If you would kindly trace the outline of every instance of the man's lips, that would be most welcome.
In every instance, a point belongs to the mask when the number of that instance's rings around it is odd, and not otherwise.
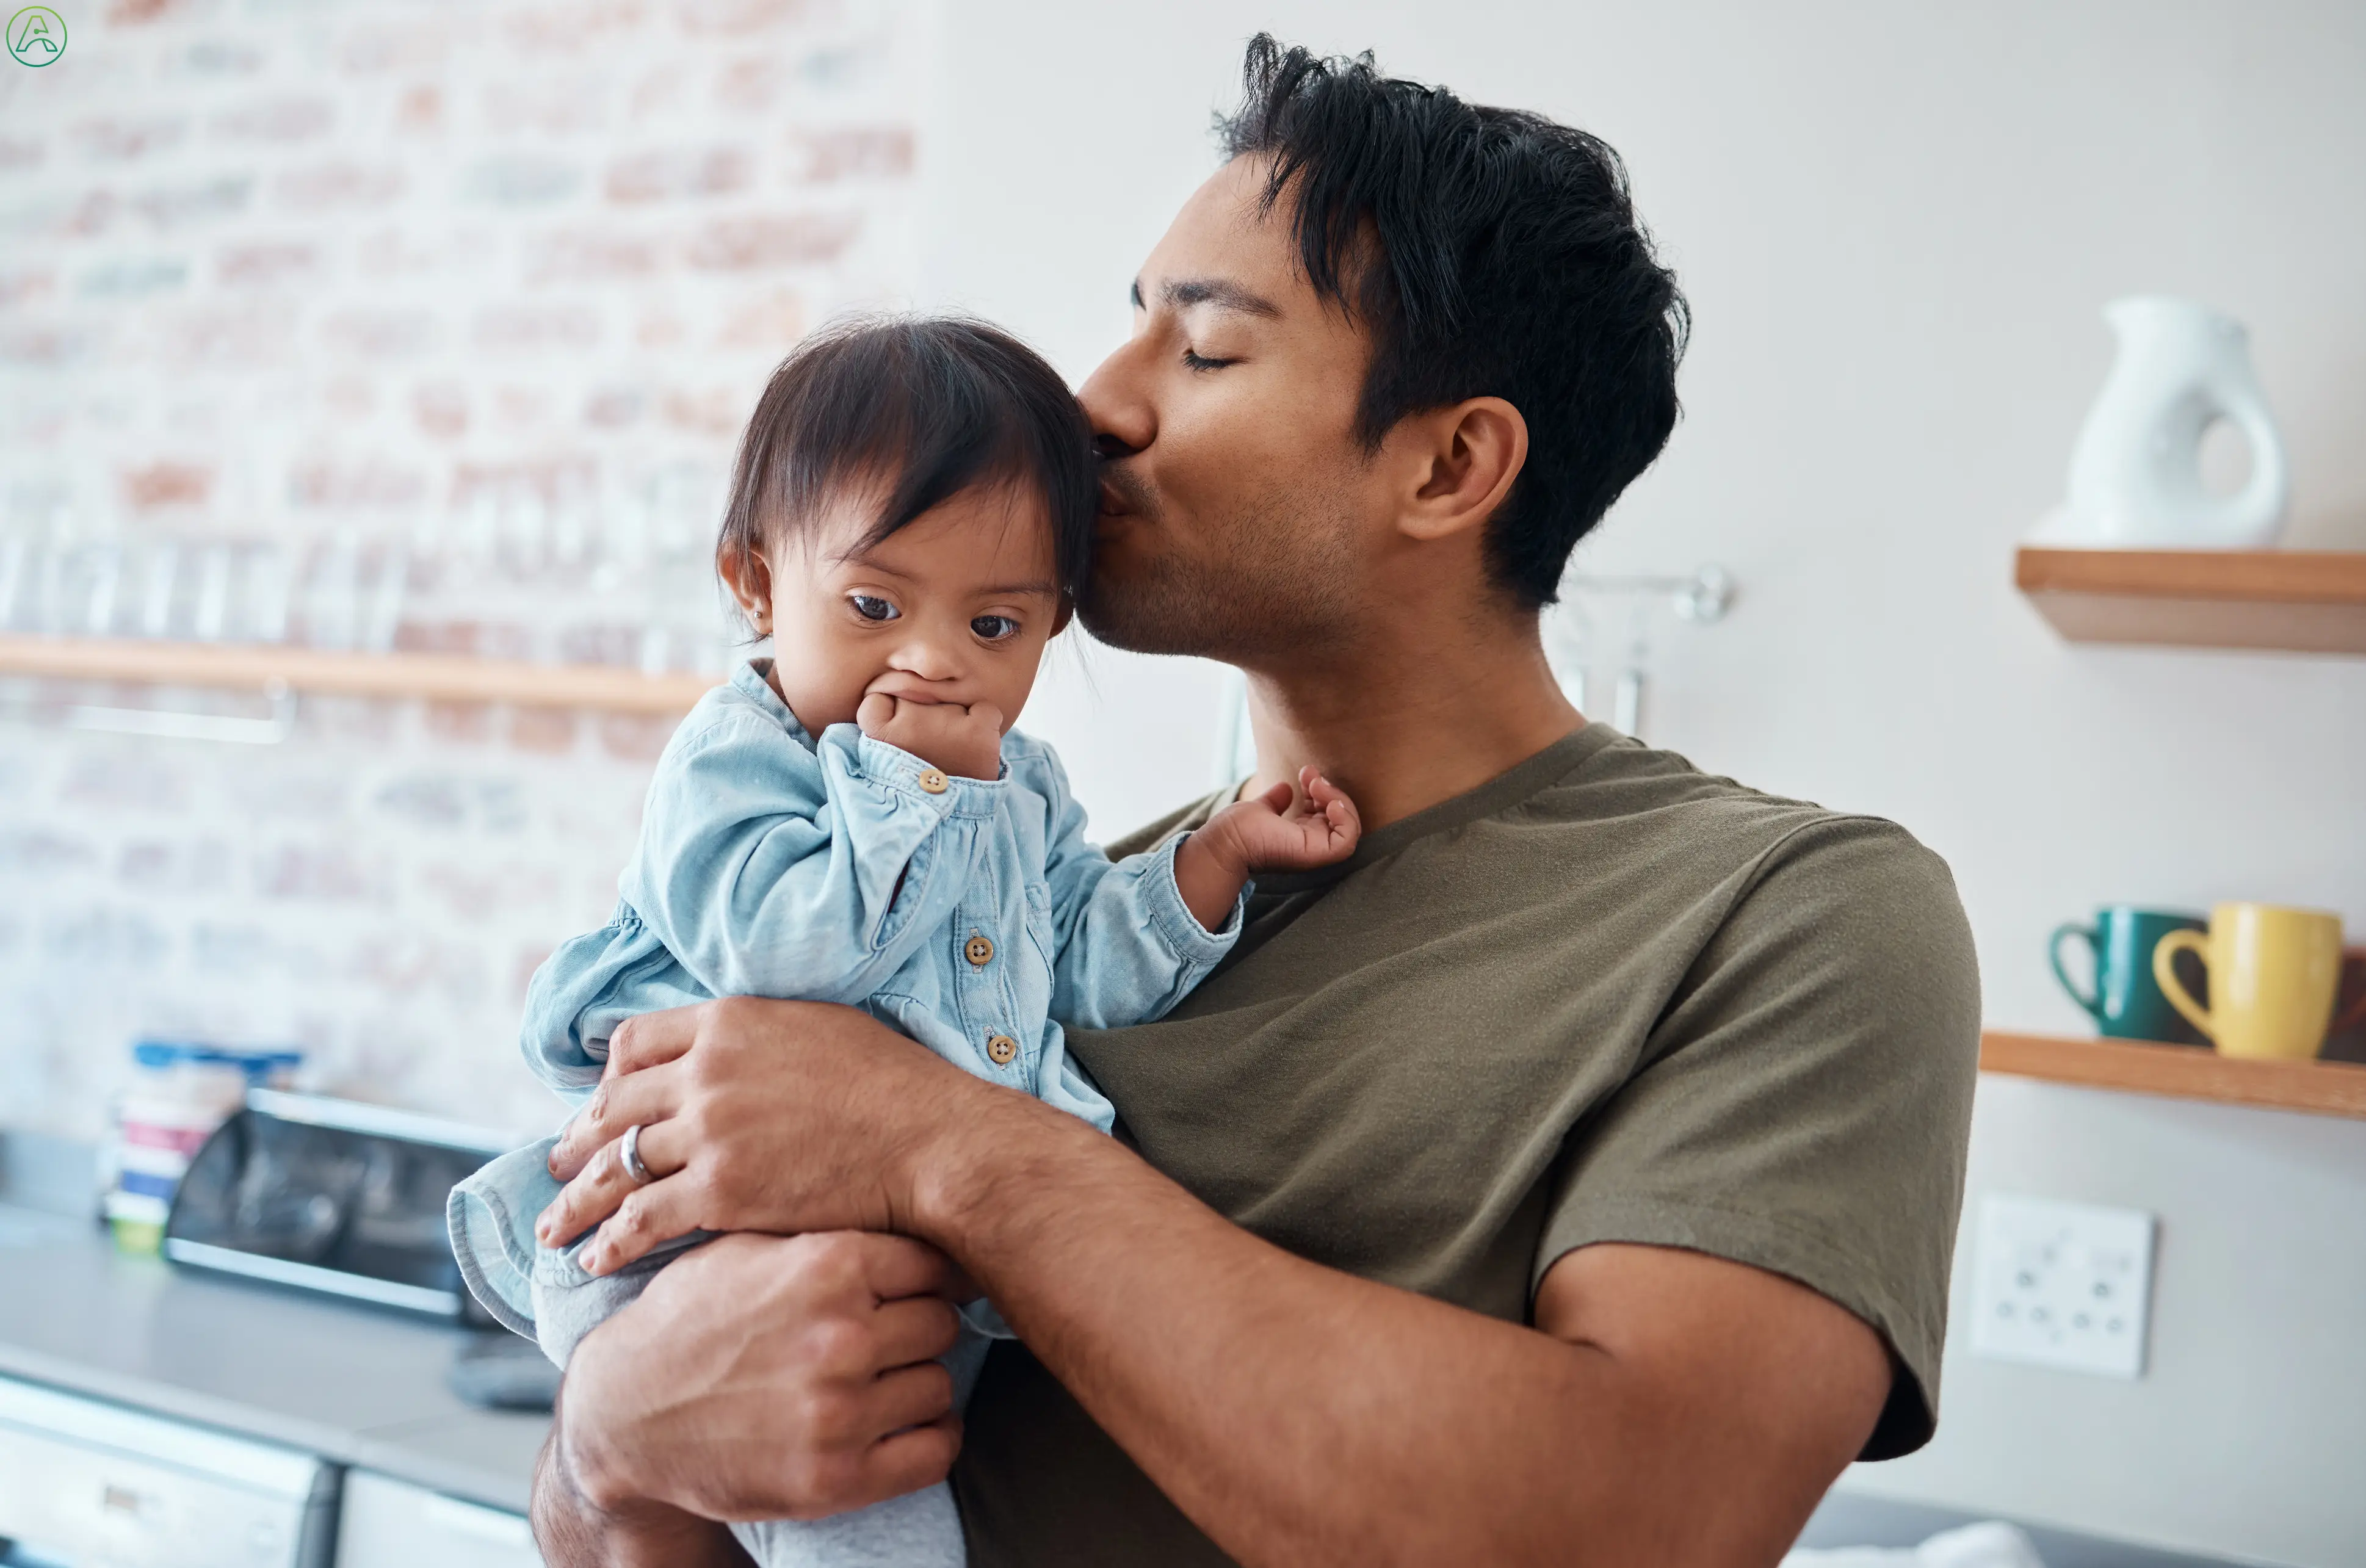
[[[1103,519],[1129,517],[1150,521],[1158,516],[1148,488],[1131,469],[1105,464],[1100,476],[1098,513]]]

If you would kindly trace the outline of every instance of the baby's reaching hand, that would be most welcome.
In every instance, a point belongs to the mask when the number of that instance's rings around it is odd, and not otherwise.
[[[1244,873],[1309,870],[1334,863],[1350,854],[1360,838],[1360,818],[1353,802],[1313,766],[1301,769],[1298,790],[1280,783],[1259,796],[1240,800],[1216,813],[1200,831],[1221,840],[1215,847],[1231,852],[1224,858],[1240,865]]]
[[[922,758],[950,774],[989,781],[999,777],[1002,716],[993,705],[982,703],[967,707],[951,704],[929,703],[874,691],[861,700],[856,722],[864,734]]]
[[[1176,869],[1178,890],[1205,930],[1215,931],[1227,919],[1243,885],[1252,873],[1308,870],[1335,863],[1353,852],[1361,834],[1360,818],[1353,802],[1314,767],[1301,768],[1297,790],[1286,783],[1225,807],[1186,839],[1177,852]]]

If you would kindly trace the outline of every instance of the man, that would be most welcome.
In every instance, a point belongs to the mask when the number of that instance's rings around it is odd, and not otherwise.
[[[1660,449],[1673,422],[1684,306],[1634,217],[1616,155],[1590,136],[1258,40],[1223,167],[1189,201],[1136,279],[1136,330],[1082,389],[1106,459],[1106,523],[1087,623],[1117,645],[1226,659],[1251,675],[1260,788],[1317,762],[1359,803],[1368,837],[1344,867],[1263,882],[1229,964],[1160,1024],[1070,1040],[1123,1116],[1126,1143],[963,1075],[851,1010],[743,999],[636,1021],[618,1035],[603,1091],[553,1160],[570,1186],[546,1223],[561,1238],[608,1219],[586,1262],[613,1269],[693,1225],[743,1232],[679,1259],[578,1352],[536,1488],[536,1526],[554,1562],[734,1562],[716,1519],[821,1516],[953,1475],[975,1563],[1771,1563],[1847,1461],[1914,1449],[1931,1434],[1979,1011],[1970,940],[1944,866],[1895,826],[1758,795],[1583,720],[1549,676],[1537,628],[1572,546]],[[1012,1323],[960,1426],[934,1356],[953,1336],[947,1298],[974,1280]],[[637,1186],[613,1142],[633,1124],[651,1182]],[[1186,829],[1211,800],[1138,839]]]

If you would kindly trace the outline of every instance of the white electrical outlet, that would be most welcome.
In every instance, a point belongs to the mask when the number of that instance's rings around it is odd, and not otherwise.
[[[2130,1379],[2142,1376],[2145,1361],[2155,1221],[2149,1213],[2042,1199],[1988,1195],[1981,1201],[1973,1307],[1972,1348],[1979,1356]]]

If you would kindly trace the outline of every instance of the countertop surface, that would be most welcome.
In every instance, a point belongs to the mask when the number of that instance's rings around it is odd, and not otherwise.
[[[0,1373],[272,1441],[494,1507],[524,1512],[534,1459],[547,1429],[547,1416],[483,1411],[462,1404],[445,1386],[446,1365],[471,1332],[387,1311],[118,1255],[103,1230],[56,1213],[0,1204]],[[1967,1520],[1961,1513],[1836,1492],[1825,1500],[1801,1543],[1811,1546],[1906,1545]],[[2213,1562],[2039,1529],[2033,1531],[2048,1568],[2216,1568]]]
[[[452,1495],[521,1513],[526,1506],[533,1461],[548,1427],[545,1416],[485,1411],[465,1404],[445,1386],[445,1368],[471,1333],[389,1311],[182,1269],[162,1261],[119,1256],[102,1229],[50,1213],[0,1205],[0,1372],[311,1451],[337,1462],[376,1470]]]

